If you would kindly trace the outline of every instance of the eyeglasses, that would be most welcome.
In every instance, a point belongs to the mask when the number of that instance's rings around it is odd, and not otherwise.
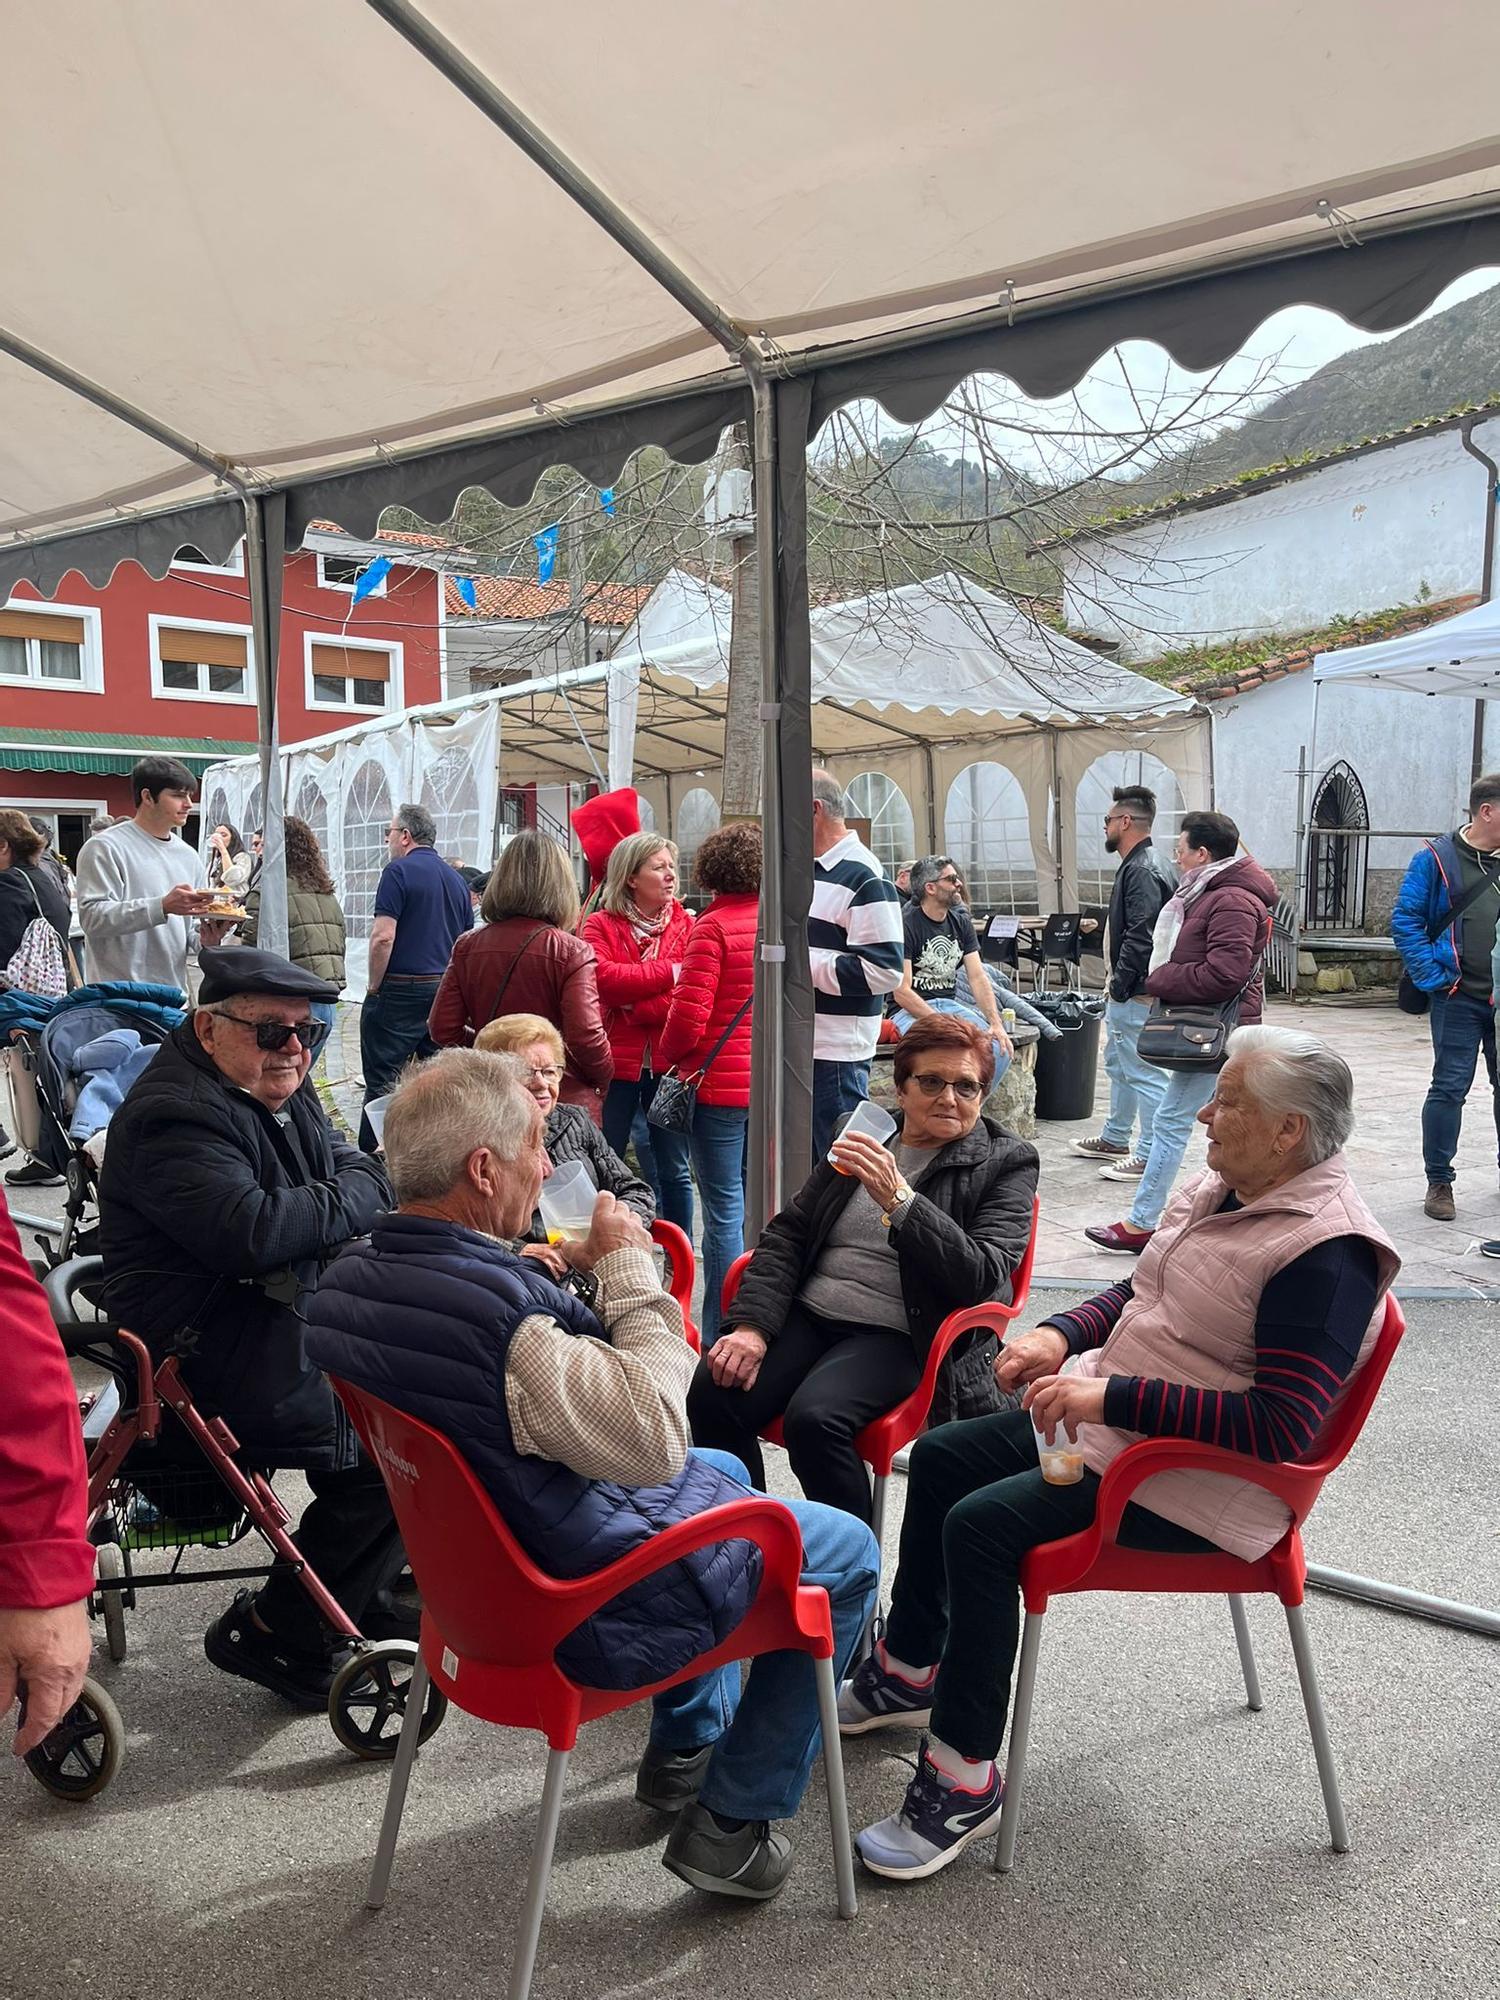
[[[215,1018],[231,1021],[254,1031],[257,1048],[265,1052],[283,1051],[294,1035],[305,1049],[316,1050],[326,1038],[327,1030],[324,1024],[310,1018],[289,1024],[275,1021],[255,1021],[221,1009],[214,1009]]]
[[[946,873],[936,878],[937,883],[954,886],[961,884],[961,878],[955,873]]]
[[[541,1081],[549,1083],[554,1083],[558,1081],[562,1073],[558,1067],[554,1066],[534,1067],[528,1069],[529,1077],[534,1081]]]
[[[949,1079],[933,1073],[914,1073],[913,1078],[925,1097],[935,1099],[951,1088],[957,1098],[969,1101],[982,1096],[982,1086],[972,1078]]]

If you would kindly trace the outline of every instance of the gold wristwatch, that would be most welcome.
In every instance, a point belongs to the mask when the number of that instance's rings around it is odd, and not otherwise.
[[[890,1209],[882,1212],[882,1227],[889,1229],[893,1220],[902,1213],[905,1207],[913,1198],[913,1190],[903,1181],[899,1186],[893,1197]]]

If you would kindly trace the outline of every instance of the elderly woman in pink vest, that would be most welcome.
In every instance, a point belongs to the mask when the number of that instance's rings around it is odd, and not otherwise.
[[[900,1811],[861,1832],[855,1845],[868,1869],[896,1880],[933,1875],[1000,1818],[1003,1784],[997,1766],[1019,1633],[1018,1569],[1029,1549],[1079,1532],[1093,1520],[1101,1473],[1118,1453],[1143,1436],[1203,1439],[1269,1462],[1302,1457],[1375,1341],[1399,1257],[1354,1186],[1341,1151],[1352,1129],[1352,1076],[1345,1062],[1309,1033],[1259,1025],[1236,1031],[1213,1098],[1198,1114],[1208,1131],[1208,1172],[1178,1192],[1130,1278],[1008,1343],[995,1364],[1002,1388],[1025,1387],[1025,1407],[929,1431],[912,1453],[898,1570],[886,1632],[840,1695],[844,1734],[896,1727],[930,1729]],[[1149,1480],[1123,1514],[1119,1542],[1142,1549],[1262,1556],[1279,1540],[1291,1517],[1282,1503],[1259,1487],[1218,1474],[1171,1472]],[[1041,1473],[1033,1422],[1083,1460],[1076,1484],[1048,1484]]]

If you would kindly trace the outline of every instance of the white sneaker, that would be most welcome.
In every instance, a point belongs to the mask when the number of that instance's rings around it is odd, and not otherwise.
[[[1145,1174],[1148,1162],[1144,1156],[1135,1155],[1102,1167],[1099,1171],[1099,1178],[1119,1182],[1136,1182]]]

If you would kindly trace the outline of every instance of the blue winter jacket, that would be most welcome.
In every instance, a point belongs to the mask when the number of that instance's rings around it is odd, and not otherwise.
[[[545,1313],[572,1335],[609,1338],[592,1311],[553,1283],[540,1266],[457,1224],[396,1213],[381,1218],[368,1241],[353,1245],[327,1269],[306,1308],[306,1350],[319,1366],[384,1400],[449,1437],[463,1453],[526,1553],[547,1573],[564,1580],[588,1575],[619,1559],[665,1528],[746,1494],[744,1488],[693,1452],[675,1479],[639,1489],[584,1477],[560,1463],[517,1453],[503,1389],[507,1348],[516,1329],[530,1314]],[[760,1551],[746,1541],[728,1541],[694,1553],[621,1593],[557,1647],[555,1658],[581,1684],[602,1688],[635,1688],[666,1677],[728,1637],[752,1604],[761,1573]]]
[[[1461,891],[1462,868],[1454,837],[1445,835],[1425,844],[1410,861],[1392,912],[1391,932],[1407,973],[1415,986],[1427,993],[1452,991],[1460,978],[1461,943],[1452,924],[1442,927]],[[1470,920],[1468,916],[1460,916],[1459,926]]]

